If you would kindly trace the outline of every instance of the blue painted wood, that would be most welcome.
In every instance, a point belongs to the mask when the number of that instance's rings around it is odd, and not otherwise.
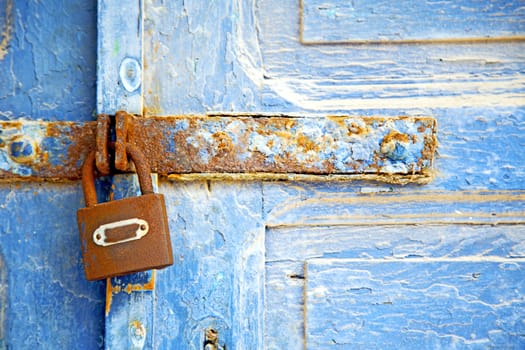
[[[96,3],[92,1],[62,1],[56,0],[41,2],[30,2],[10,0],[1,0],[0,5],[0,74],[2,78],[0,84],[0,119],[7,120],[20,118],[54,120],[92,120],[95,108],[96,58]]]
[[[355,113],[396,115],[400,113],[438,115],[439,109],[458,109],[458,117],[467,108],[491,109],[497,106],[519,107],[523,105],[523,76],[515,73],[523,70],[523,61],[520,57],[525,48],[523,43],[460,44],[391,45],[301,45],[299,38],[299,3],[295,1],[264,0],[257,2],[257,24],[256,29],[247,23],[239,28],[240,32],[254,30],[258,33],[258,45],[249,57],[262,57],[261,65],[257,67],[264,75],[262,94],[262,104],[265,109],[278,112],[294,110],[327,111],[351,111]],[[417,16],[415,20],[419,21],[419,29],[428,25],[424,18]],[[389,6],[375,9],[378,13],[389,12]],[[246,60],[241,60],[243,68]]]
[[[7,284],[5,266],[2,255],[0,253],[0,349],[6,349],[6,345],[5,340],[6,342],[5,329],[5,320],[6,308],[5,306],[7,302]]]
[[[98,0],[97,34],[97,113],[114,114],[119,110],[124,110],[130,113],[142,113],[142,74],[143,68],[142,51],[143,29],[143,1],[126,2],[111,0]]]
[[[155,299],[155,271],[147,271],[113,278],[107,280],[105,327],[105,349],[111,349],[122,348],[139,350],[152,348],[154,329]]]
[[[0,275],[0,348],[13,349],[64,349],[102,349],[103,345],[104,286],[100,283],[86,283],[83,271],[75,216],[77,208],[83,205],[83,197],[79,184],[49,184],[27,183],[21,184],[0,184],[0,255],[3,262]],[[0,120],[23,119],[66,120],[85,121],[92,120],[95,109],[96,59],[96,3],[81,1],[59,1],[29,2],[6,0],[0,2]],[[57,152],[53,163],[62,157]],[[59,145],[47,144],[55,150]]]
[[[302,0],[301,16],[302,42],[307,43],[334,43],[355,42],[445,40],[504,38],[520,36],[524,39],[525,31],[522,2],[508,0],[485,2],[468,0],[456,1],[399,1],[394,5],[389,1],[376,1],[372,2],[359,0],[350,1]]]
[[[305,332],[304,324],[305,306],[304,295],[306,286],[305,273],[305,262],[321,258],[327,261],[350,259],[373,263],[378,262],[415,262],[425,260],[440,262],[455,261],[465,263],[496,260],[509,261],[522,261],[525,256],[525,228],[524,224],[507,226],[474,225],[398,225],[352,224],[352,217],[347,217],[347,225],[341,225],[344,218],[344,214],[337,225],[304,226],[299,223],[288,227],[268,227],[266,234],[266,242],[265,349],[304,349],[303,344]],[[508,277],[520,284],[523,279],[523,271],[509,272]],[[326,289],[336,285],[342,285],[347,279],[334,277],[332,281],[327,281]],[[407,277],[405,281],[408,285],[420,283],[423,278],[413,280]],[[506,313],[494,313],[495,318],[505,318]],[[454,275],[454,268],[450,268],[447,273]],[[272,191],[271,187],[265,187],[265,193]],[[323,205],[319,204],[316,210],[323,210]],[[348,310],[352,311],[352,305],[348,305]]]
[[[112,349],[125,348],[138,350],[153,348],[154,318],[156,301],[155,296],[155,271],[146,271],[107,279],[106,284],[105,334],[105,349]],[[141,191],[137,175],[113,175],[110,197],[114,200],[140,195]],[[157,188],[157,175],[151,175],[155,192]]]
[[[317,259],[307,261],[305,269],[306,288],[305,297],[306,347],[314,349],[362,349],[407,348],[458,349],[491,348],[522,349],[525,345],[524,330],[525,310],[525,260],[494,259],[490,258],[473,261],[458,259],[410,259],[403,261],[357,259],[353,260]]]
[[[265,272],[254,270],[256,276],[265,275],[264,322],[264,346],[238,348],[304,349],[304,263],[307,258],[333,256],[342,258],[434,256],[442,257],[448,254],[470,261],[486,255],[523,257],[523,166],[525,159],[522,153],[525,91],[523,87],[523,43],[456,44],[442,43],[422,45],[303,45],[300,40],[300,2],[293,0],[233,0],[213,7],[195,3],[165,3],[154,1],[146,3],[145,58],[149,62],[145,74],[145,111],[151,115],[226,111],[240,114],[247,111],[325,115],[331,113],[362,115],[432,115],[438,119],[439,154],[435,180],[428,186],[388,186],[367,182],[341,183],[264,183],[262,189],[263,223],[267,228],[262,249],[267,262]],[[203,249],[191,252],[191,259],[180,272],[189,271],[194,287],[181,302],[175,297],[175,305],[184,305],[179,315],[192,315],[205,306],[188,302],[194,294],[203,295],[213,287],[202,275],[217,267],[198,268],[193,265],[212,254]],[[164,339],[183,339],[193,347],[204,326],[185,320],[181,326],[173,315],[168,326],[158,330],[163,336],[176,327],[178,334]],[[176,197],[178,210],[197,209],[205,201],[189,195]],[[196,231],[211,235],[212,229],[198,230],[177,217],[177,226],[188,230],[195,242],[199,242]],[[233,308],[237,316],[232,323],[246,322],[254,312]],[[415,16],[416,37],[428,27],[426,18]],[[395,3],[383,4],[376,12],[386,14]],[[229,234],[242,236],[245,231],[233,226]],[[188,187],[199,194],[205,182]],[[249,288],[253,282],[251,275],[239,288]],[[502,221],[508,225],[491,228],[483,224],[496,225]],[[248,255],[262,259],[259,250]],[[217,220],[217,215],[198,216]],[[232,259],[245,253],[233,253]],[[166,298],[165,307],[173,305]],[[243,218],[232,217],[235,223]]]
[[[257,55],[257,32],[253,30],[244,30],[239,26],[247,21],[255,26],[253,15],[253,2],[236,0],[214,2],[146,1],[145,8],[144,57],[148,63],[144,70],[144,111],[146,115],[187,114],[201,114],[213,111],[240,111],[245,112],[261,110],[258,82],[253,80],[262,79],[262,72],[259,67],[260,59]],[[246,70],[238,64],[238,60],[244,60],[247,65],[257,64],[253,71]],[[237,35],[247,38],[247,44],[242,44],[236,39]],[[237,49],[243,52],[238,54]]]
[[[300,2],[293,0],[233,0],[211,8],[195,3],[148,3],[144,53],[151,63],[145,70],[145,109],[151,115],[201,113],[208,111],[260,111],[282,113],[310,111],[316,113],[325,112],[364,115],[393,115],[406,114],[439,115],[446,109],[450,117],[457,118],[476,109],[478,113],[497,107],[517,108],[523,105],[523,76],[515,73],[523,70],[524,43],[401,45],[321,45],[302,45],[299,40]],[[426,19],[416,16],[420,28],[427,26]],[[375,12],[389,12],[386,5]]]
[[[299,2],[294,0],[235,1],[219,3],[146,1],[146,110],[151,114],[260,111],[281,113],[300,112],[381,115],[419,114],[437,116],[439,125],[440,158],[435,162],[439,171],[433,184],[425,187],[379,186],[373,183],[311,184],[306,183],[268,184],[207,183],[161,184],[162,192],[167,193],[172,231],[179,234],[173,247],[178,260],[173,269],[159,272],[155,340],[155,348],[201,348],[206,327],[217,327],[222,342],[232,349],[304,349],[303,304],[305,259],[314,257],[360,258],[393,256],[404,260],[413,255],[443,257],[449,254],[467,262],[486,256],[523,256],[523,225],[449,225],[469,211],[493,224],[508,212],[508,219],[523,222],[521,200],[516,192],[523,189],[523,132],[524,104],[522,43],[347,46],[303,46],[299,40]],[[100,289],[84,282],[78,253],[73,212],[82,202],[78,188],[68,185],[2,184],[0,233],[8,283],[5,339],[15,347],[77,348],[80,333],[87,349],[101,347],[103,304]],[[50,70],[52,84],[43,86],[42,69],[57,57],[69,57],[67,53],[53,49],[59,56],[49,55],[43,40],[32,40],[38,31],[26,19],[26,8],[19,4],[20,14],[13,45],[24,45],[16,60],[10,51],[0,63],[9,84],[2,95],[0,110],[3,118],[11,118],[19,108],[26,115],[47,113],[44,101],[58,101],[64,97]],[[510,197],[470,204],[458,198],[472,191]],[[365,195],[385,202],[363,206],[360,218],[350,218],[354,210],[361,210],[353,198]],[[427,201],[408,201],[411,192],[429,191],[438,198]],[[436,208],[440,225],[427,221],[420,207]],[[414,214],[420,226],[396,224],[396,220]],[[37,85],[30,73],[19,73],[34,64],[30,53],[35,53]],[[46,23],[56,16],[42,16],[35,23],[46,22],[42,34],[59,23]],[[27,5],[32,9],[54,6],[48,3]],[[384,225],[373,226],[373,216],[377,214]],[[59,106],[49,118],[62,118]],[[76,261],[72,270],[62,267],[67,262]],[[345,219],[348,224],[367,224],[344,229]],[[59,236],[48,236],[50,226]],[[318,197],[326,197],[334,203],[322,202]],[[497,209],[494,221],[490,219],[493,209]],[[332,208],[339,216],[327,215]],[[91,119],[91,115],[82,115],[78,119]],[[62,48],[76,47],[62,42]]]
[[[262,220],[262,195],[260,183],[216,182],[199,182],[176,183],[161,182],[159,188],[166,198],[175,263],[172,267],[158,271],[156,284],[157,306],[156,312],[154,349],[184,349],[199,350],[203,349],[205,330],[212,327],[219,333],[219,345],[229,349],[264,349],[263,315],[264,311],[264,224]]]
[[[3,258],[5,273],[7,305],[2,304],[0,308],[5,312],[5,342],[8,349],[27,349],[36,348],[59,349],[103,349],[104,315],[104,282],[86,282],[83,270],[79,236],[76,226],[76,209],[84,205],[83,195],[79,184],[45,184],[33,183],[15,184],[0,184],[0,254]]]

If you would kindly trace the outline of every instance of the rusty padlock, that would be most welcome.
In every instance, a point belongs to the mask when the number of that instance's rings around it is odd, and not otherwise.
[[[85,160],[82,170],[82,184],[87,208],[78,209],[77,216],[85,273],[87,280],[95,280],[127,274],[146,270],[163,268],[173,264],[173,258],[165,203],[163,195],[154,193],[150,175],[150,169],[141,150],[128,143],[125,150],[135,165],[139,179],[142,195],[103,203],[97,203],[94,180],[95,151],[91,152]]]

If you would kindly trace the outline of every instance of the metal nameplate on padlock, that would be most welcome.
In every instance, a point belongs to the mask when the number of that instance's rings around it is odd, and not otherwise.
[[[173,264],[173,259],[164,195],[153,193],[151,182],[149,178],[149,170],[139,173],[142,195],[103,203],[97,203],[94,185],[94,152],[86,159],[83,169],[83,186],[87,208],[78,209],[77,215],[85,273],[88,280],[95,280],[153,269],[159,269]],[[144,158],[133,153],[136,149],[131,147],[127,150],[132,160],[137,164],[137,159]]]

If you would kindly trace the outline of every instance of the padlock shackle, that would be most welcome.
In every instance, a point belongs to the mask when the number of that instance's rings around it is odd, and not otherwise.
[[[137,173],[142,195],[154,193],[151,177],[151,171],[145,156],[139,148],[127,142],[126,147],[126,152],[127,154],[133,162]],[[98,203],[95,188],[95,165],[96,153],[95,151],[91,151],[85,160],[82,169],[82,185],[86,206],[87,207],[92,207]]]

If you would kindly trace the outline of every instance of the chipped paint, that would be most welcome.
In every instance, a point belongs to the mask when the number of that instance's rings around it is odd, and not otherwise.
[[[135,321],[130,322],[129,332],[129,336],[134,349],[141,349],[144,347],[146,339],[146,329],[143,324],[139,321],[137,320],[133,320]]]
[[[126,276],[118,278],[108,278],[106,284],[106,306],[105,313],[107,317],[111,311],[111,307],[113,296],[120,293],[127,293],[129,296],[132,292],[149,291],[153,291],[155,288],[155,272],[154,270],[151,272],[145,272],[137,275],[141,276],[146,275],[147,279],[143,282],[131,281],[130,282],[128,277]]]
[[[9,43],[11,39],[11,35],[13,28],[13,15],[12,17],[13,1],[11,0],[7,0],[5,4],[4,15],[4,25],[1,32],[0,31],[1,36],[0,47],[0,60],[2,60],[6,55],[8,53]]]

